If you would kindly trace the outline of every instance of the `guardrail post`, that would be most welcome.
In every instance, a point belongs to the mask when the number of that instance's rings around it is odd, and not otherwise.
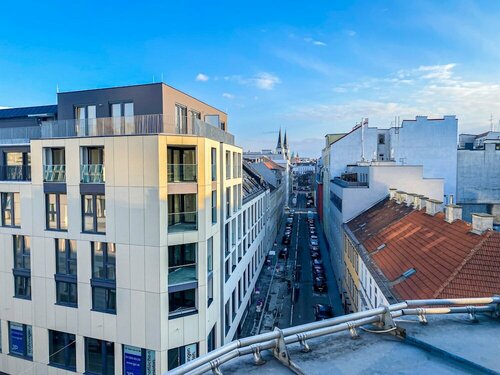
[[[266,363],[266,362],[262,357],[260,349],[261,348],[257,345],[253,346],[252,347],[255,365],[261,365]]]
[[[356,326],[354,322],[351,321],[346,323],[350,332],[351,338],[352,339],[357,339],[360,337],[358,333],[357,334]]]
[[[417,308],[419,322],[423,325],[429,324],[428,323],[425,313],[425,309],[423,308]]]
[[[282,330],[276,327],[275,331],[279,331],[280,335],[276,340],[277,340],[276,346],[273,350],[273,354],[281,363],[287,367],[294,373],[298,375],[305,375],[305,373],[294,363],[291,360],[287,349]]]
[[[219,359],[215,359],[215,360],[210,362],[211,370],[212,368],[212,373],[215,375],[223,375],[221,370],[220,369],[220,363]]]
[[[466,307],[469,315],[469,320],[473,323],[477,323],[479,322],[476,316],[476,306],[468,306]]]
[[[299,340],[299,344],[301,345],[301,350],[303,353],[307,353],[311,351],[311,349],[306,341],[306,335],[304,334],[298,334],[297,336]]]

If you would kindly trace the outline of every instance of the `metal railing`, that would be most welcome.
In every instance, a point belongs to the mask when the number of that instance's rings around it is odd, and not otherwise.
[[[80,183],[104,183],[105,179],[105,170],[103,164],[82,164],[80,167]]]
[[[177,119],[176,117],[162,114],[153,114],[149,115],[142,115],[119,117],[112,117],[88,119],[76,119],[49,121],[42,123],[41,128],[41,138],[93,137],[102,136],[131,135],[164,134],[178,134],[195,135],[210,138],[225,143],[234,144],[234,136],[221,129],[196,118],[188,117]]]
[[[500,316],[500,296],[495,297],[448,299],[410,300],[387,306],[381,306],[377,308],[283,329],[277,328],[273,331],[236,340],[182,365],[168,372],[168,374],[175,375],[187,374],[194,375],[212,371],[217,374],[222,374],[220,369],[221,365],[241,356],[253,355],[256,364],[262,364],[263,360],[260,353],[264,350],[273,350],[274,357],[297,373],[302,373],[289,358],[286,345],[299,342],[304,352],[310,351],[307,340],[343,331],[350,331],[353,335],[357,334],[355,328],[370,324],[379,324],[381,331],[396,331],[398,327],[393,319],[406,315],[413,315],[418,316],[421,323],[427,323],[425,315],[467,313],[474,319],[476,313],[491,313]]]
[[[351,181],[347,181],[342,179],[339,177],[333,177],[335,178],[331,181],[334,183],[340,186],[348,188],[351,187],[368,187],[368,182]]]
[[[46,182],[64,182],[66,181],[65,176],[65,165],[43,165],[43,181]]]
[[[196,182],[197,178],[197,164],[167,164],[167,172],[168,182]]]
[[[0,179],[3,181],[31,181],[31,165],[5,165],[0,167]]]

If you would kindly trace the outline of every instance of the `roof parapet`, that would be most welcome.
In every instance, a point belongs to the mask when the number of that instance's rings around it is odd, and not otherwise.
[[[472,227],[471,232],[480,235],[484,233],[485,231],[494,229],[493,228],[493,222],[494,216],[489,214],[479,213],[473,213],[472,216]]]
[[[438,200],[432,199],[428,199],[426,205],[426,213],[431,216],[433,216],[437,213],[442,211],[442,206],[443,202]]]

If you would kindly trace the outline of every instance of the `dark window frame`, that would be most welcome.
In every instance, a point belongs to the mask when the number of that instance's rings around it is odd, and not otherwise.
[[[77,268],[77,258],[73,259],[71,256],[72,243],[76,244],[76,242],[68,239],[55,239],[56,272],[54,276],[56,284],[56,304],[71,307],[78,307],[78,294],[77,273],[71,273],[71,264],[74,263],[75,271]],[[62,286],[69,288],[68,295],[70,297],[72,296],[71,289],[72,285],[74,288],[74,302],[67,302],[61,301],[59,295],[60,295],[59,291]],[[64,241],[65,245],[64,258],[65,268],[63,271],[59,267],[59,257],[61,253],[59,250],[60,241]],[[76,255],[77,251],[76,245],[74,248]]]
[[[105,234],[106,232],[106,228],[103,233],[98,230],[98,226],[97,203],[97,197],[103,196],[104,200],[104,206],[106,204],[105,194],[95,193],[87,193],[85,194],[81,194],[81,205],[82,233]],[[92,213],[90,214],[85,212],[85,202],[86,196],[92,196]],[[85,219],[87,216],[92,218],[93,221],[92,230],[85,230]],[[106,208],[104,207],[104,215],[105,227],[106,225],[106,216],[105,212]]]
[[[91,259],[92,277],[90,281],[92,289],[92,310],[105,313],[113,314],[117,314],[116,298],[116,254],[114,259],[114,264],[109,263],[109,257],[110,245],[115,248],[114,253],[116,253],[116,245],[112,243],[100,242],[103,246],[103,258],[102,263],[105,275],[102,277],[95,277],[95,265],[94,263],[96,242],[91,242]],[[105,294],[105,308],[96,307],[95,296],[95,292],[98,290],[104,290]],[[114,270],[114,277],[110,279],[109,271],[112,267]],[[114,298],[112,297],[114,293]]]
[[[24,299],[31,300],[31,244],[28,246],[26,246],[26,236],[22,235],[13,235],[13,244],[14,266],[12,270],[14,277],[14,297]],[[18,280],[23,282],[24,287],[23,288],[27,293],[23,294],[18,293],[17,282]],[[21,265],[22,266],[18,267],[18,256],[21,256]],[[19,245],[21,251],[17,251]],[[28,262],[28,267],[26,266]],[[28,261],[25,260],[28,258]]]
[[[49,366],[58,368],[63,369],[69,371],[76,372],[76,335],[64,332],[52,330],[49,330]],[[53,341],[54,337],[54,333],[62,335],[63,339],[63,347],[56,352],[63,352],[64,358],[64,364],[57,363],[52,361],[53,357],[55,353],[53,353],[54,349],[53,347],[54,345]],[[74,366],[71,365],[71,357],[72,355],[71,350],[74,350],[75,362]]]
[[[46,230],[53,231],[58,231],[67,232],[67,222],[66,224],[66,228],[62,228],[61,223],[61,205],[60,203],[61,195],[66,195],[66,210],[68,204],[67,197],[67,193],[61,193],[51,192],[49,193],[45,193],[45,207],[46,221],[45,226],[46,224]],[[56,201],[55,206],[56,228],[49,228],[49,212],[51,213],[54,211],[49,211],[49,195],[55,195]]]
[[[93,338],[89,338],[85,337],[85,374],[94,375],[114,375],[115,365],[114,367],[115,351],[115,343],[103,340]],[[96,341],[97,345],[100,346],[101,352],[101,372],[97,373],[93,372],[88,369],[89,360],[89,356],[88,352],[89,342],[92,340]],[[108,348],[107,344],[111,344],[113,352],[112,370],[111,374],[107,372],[108,352]]]
[[[31,325],[23,324],[15,322],[9,322],[8,327],[9,349],[9,355],[31,361],[33,361],[33,329]],[[14,324],[22,326],[23,336],[24,348],[22,348],[24,354],[14,353],[12,351],[12,346],[11,329],[12,324]],[[28,327],[31,327],[31,355],[28,354]]]
[[[20,228],[20,225],[16,225],[16,216],[15,201],[16,193],[20,202],[20,192],[1,192],[1,212],[2,216],[1,221],[3,227]],[[10,212],[10,223],[7,223],[5,218],[6,206],[7,196],[11,196],[11,207],[8,211]],[[19,216],[22,213],[18,212]]]

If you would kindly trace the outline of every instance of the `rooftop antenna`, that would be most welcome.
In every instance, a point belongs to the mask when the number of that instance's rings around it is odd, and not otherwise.
[[[56,86],[56,93],[59,93],[59,87],[57,83]]]
[[[490,117],[490,128],[492,132],[494,129],[493,120],[493,116],[491,112]]]
[[[155,83],[155,75],[153,75],[153,83]]]

